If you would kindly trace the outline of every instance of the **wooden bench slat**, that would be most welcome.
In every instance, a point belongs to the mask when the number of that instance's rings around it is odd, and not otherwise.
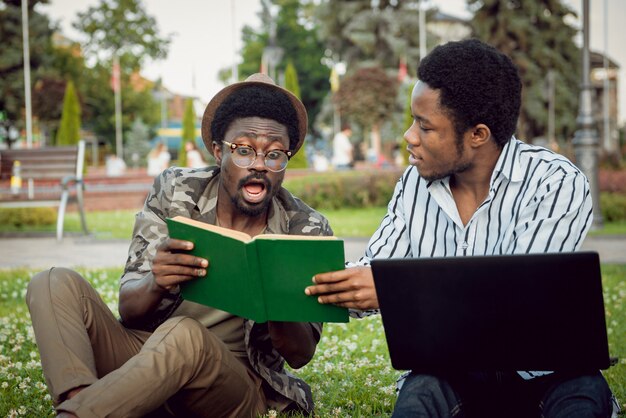
[[[78,146],[23,149],[0,150],[0,179],[11,178],[14,162],[20,160],[20,175],[22,179],[22,188],[18,195],[4,193],[0,194],[0,207],[24,208],[46,206],[58,206],[57,225],[57,239],[62,239],[65,207],[68,202],[78,202],[82,225],[85,233],[88,234],[84,213],[82,198],[84,184],[80,182],[70,184],[71,189],[64,191],[60,187],[62,179],[68,176],[78,176],[81,181],[84,155],[84,141],[80,141]],[[54,194],[50,194],[50,185],[44,189],[35,187],[29,189],[29,185],[36,184],[40,181],[44,181],[57,180],[53,188],[58,197],[53,198]],[[30,192],[39,192],[40,196],[28,196]]]

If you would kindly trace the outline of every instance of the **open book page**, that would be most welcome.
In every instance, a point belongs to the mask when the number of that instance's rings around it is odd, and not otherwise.
[[[244,232],[234,230],[213,225],[181,216],[177,216],[173,218],[173,220],[203,229],[215,232],[216,233],[236,239],[243,242],[248,242],[252,241],[252,237]]]
[[[275,234],[262,234],[254,237],[253,240],[296,240],[303,241],[301,240],[310,241],[336,241],[340,239],[333,236],[323,236],[301,235],[297,235]]]
[[[275,234],[264,234],[258,235],[254,238],[243,232],[209,224],[181,216],[177,216],[173,218],[173,220],[204,229],[216,232],[222,235],[228,236],[243,242],[250,242],[256,239],[283,240],[337,240],[338,238],[334,236],[321,236],[299,235]]]

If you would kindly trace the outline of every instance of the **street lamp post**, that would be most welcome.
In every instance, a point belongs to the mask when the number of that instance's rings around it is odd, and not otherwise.
[[[594,207],[594,211],[591,229],[602,229],[603,219],[600,206],[598,176],[598,163],[599,145],[598,136],[594,124],[592,109],[591,85],[590,80],[589,26],[589,0],[582,0],[583,6],[583,33],[582,68],[582,80],[579,105],[579,110],[577,118],[577,130],[574,136],[573,145],[576,163],[589,179],[591,195]]]
[[[23,46],[24,68],[25,103],[27,147],[31,148],[33,143],[32,126],[32,113],[31,90],[30,58],[29,45],[29,30],[28,7],[28,3],[26,0],[22,0],[21,4],[22,16]]]

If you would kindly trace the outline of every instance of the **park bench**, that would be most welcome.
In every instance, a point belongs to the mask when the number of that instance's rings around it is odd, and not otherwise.
[[[14,162],[19,160],[21,171],[22,186],[18,192],[7,187],[0,189],[0,208],[58,207],[56,236],[59,241],[63,238],[64,217],[68,202],[77,203],[78,208],[84,233],[88,234],[84,211],[83,198],[84,185],[83,178],[85,147],[84,141],[80,141],[77,145],[69,146],[0,150],[0,180],[4,183],[11,178]]]

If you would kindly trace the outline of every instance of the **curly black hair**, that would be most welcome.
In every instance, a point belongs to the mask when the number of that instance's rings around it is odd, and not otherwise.
[[[287,95],[275,89],[259,85],[251,85],[236,90],[225,99],[216,110],[211,126],[211,134],[214,141],[221,145],[228,127],[236,119],[248,117],[260,117],[274,120],[286,126],[288,131],[290,149],[294,149],[298,143],[299,137],[298,117],[293,105]]]
[[[515,132],[520,110],[522,85],[517,69],[510,58],[491,46],[475,39],[470,39],[456,42],[451,42],[438,46],[420,62],[417,75],[419,79],[433,89],[440,90],[440,105],[445,113],[451,118],[458,138],[469,129],[481,123],[489,127],[496,143],[502,148]]]

